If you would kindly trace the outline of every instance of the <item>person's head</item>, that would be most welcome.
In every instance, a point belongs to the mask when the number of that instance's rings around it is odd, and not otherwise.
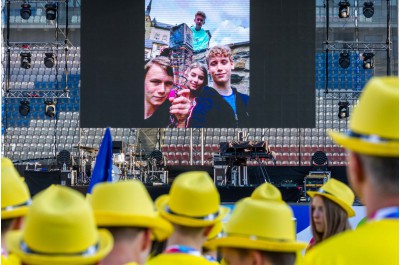
[[[223,247],[220,251],[223,256],[226,263],[230,265],[279,265],[294,265],[296,258],[296,254],[291,252],[287,253],[283,252],[265,251],[239,248],[227,247]]]
[[[206,53],[206,58],[208,69],[214,82],[215,83],[221,85],[226,84],[230,84],[231,72],[234,68],[234,65],[232,57],[231,49],[227,46],[214,46]]]
[[[114,239],[114,249],[107,257],[108,263],[112,264],[111,259],[119,258],[119,260],[124,258],[129,259],[134,259],[133,261],[143,264],[149,254],[151,247],[151,233],[155,239],[161,241],[166,239],[172,232],[172,226],[165,220],[161,218],[155,209],[155,206],[147,190],[141,182],[136,181],[112,182],[106,182],[95,185],[90,200],[93,209],[96,222],[98,226],[108,229],[113,235]],[[121,260],[126,263],[133,260]],[[122,245],[126,247],[119,247]]]
[[[202,11],[197,11],[195,15],[194,22],[196,26],[197,31],[198,30],[205,24],[206,14]]]
[[[96,264],[110,252],[113,246],[113,239],[111,234],[105,230],[97,229],[94,219],[92,210],[89,204],[81,193],[70,188],[62,186],[52,186],[37,194],[34,198],[26,216],[25,224],[23,229],[19,231],[11,231],[6,236],[6,243],[11,252],[21,259],[23,264],[32,264],[39,265],[52,264],[56,265],[77,264]]]
[[[367,207],[367,214],[371,214],[369,205],[376,204],[375,198],[379,197],[380,203],[383,204],[387,201],[392,201],[398,204],[399,184],[399,84],[398,77],[374,77],[367,83],[361,96],[359,104],[350,115],[349,131],[345,134],[330,131],[329,133],[336,143],[345,147],[348,151],[348,160],[349,164],[347,168],[349,181],[354,191]]]
[[[195,62],[190,65],[187,71],[187,87],[192,91],[190,92],[196,91],[203,87],[208,85],[208,75],[207,70],[205,66],[197,62]]]
[[[331,178],[317,191],[310,191],[306,193],[311,197],[311,209],[310,213],[311,227],[316,244],[317,243],[343,231],[351,228],[347,218],[355,216],[355,212],[352,208],[355,196],[351,189],[343,183],[335,179]]]
[[[1,215],[2,222],[1,227],[1,232],[3,237],[7,231],[21,228],[22,224],[22,218],[27,214],[28,208],[31,203],[30,193],[28,187],[18,173],[10,159],[3,157],[1,161],[1,208],[2,206]]]
[[[250,197],[241,200],[236,204],[234,209],[230,218],[224,227],[224,232],[222,236],[208,242],[208,248],[219,248],[223,254],[223,258],[230,264],[271,264],[275,265],[282,264],[294,265],[296,253],[305,248],[306,243],[296,241],[296,231],[291,208],[283,201],[280,191],[275,187],[268,183],[264,183],[257,188]]]
[[[217,189],[207,172],[197,171],[182,173],[174,179],[169,194],[160,196],[156,201],[157,208],[162,216],[173,224],[175,228],[174,234],[177,232],[184,236],[188,235],[200,237],[205,241],[212,227],[223,219],[229,211],[227,208],[220,206],[220,197]]]
[[[145,109],[150,109],[154,111],[156,109],[166,100],[172,88],[174,80],[173,77],[173,70],[170,64],[170,60],[166,57],[160,56],[150,60],[145,66]]]

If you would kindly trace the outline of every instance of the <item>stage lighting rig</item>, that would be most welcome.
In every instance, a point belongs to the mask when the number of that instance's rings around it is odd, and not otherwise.
[[[347,1],[340,1],[338,5],[339,5],[339,15],[338,13],[339,18],[348,18],[350,15],[350,3]]]
[[[25,100],[21,100],[23,101],[20,101],[19,112],[22,116],[27,116],[29,114],[30,110],[30,105],[29,107],[30,102]]]
[[[20,53],[21,61],[21,67],[25,69],[30,69],[31,67],[31,53],[29,52],[22,52]]]
[[[45,107],[45,115],[52,118],[55,116],[56,112],[55,102],[50,100],[47,100],[44,102],[46,106]]]
[[[338,118],[340,119],[344,119],[349,117],[349,102],[345,101],[341,101],[338,103],[339,107]]]
[[[350,65],[350,54],[346,52],[342,52],[341,54],[340,52],[339,63],[340,67],[341,67],[345,69],[349,67]]]
[[[57,5],[54,3],[49,3],[45,5],[46,13],[46,19],[49,20],[55,20],[57,15]]]
[[[44,64],[47,68],[51,68],[53,67],[55,62],[55,58],[54,53],[45,53]]]
[[[371,18],[374,14],[374,6],[373,2],[369,1],[367,2],[365,2],[364,5],[363,9],[363,13],[366,18]]]
[[[21,18],[25,20],[28,20],[30,18],[31,14],[31,5],[27,3],[25,3],[21,5],[20,14]]]
[[[367,53],[363,53],[363,58],[364,56],[363,63],[363,68],[366,69],[370,69],[374,68],[374,53],[370,52],[365,52]]]

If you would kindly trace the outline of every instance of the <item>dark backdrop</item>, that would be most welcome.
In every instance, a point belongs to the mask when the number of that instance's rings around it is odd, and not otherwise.
[[[275,0],[277,1],[251,0],[250,5],[250,93],[251,127],[315,127],[315,1]],[[143,119],[144,83],[144,19],[145,5],[143,0],[125,0],[112,4],[107,0],[97,0],[94,5],[91,1],[82,1],[81,46],[81,127],[144,127]],[[166,123],[161,121],[160,128]]]

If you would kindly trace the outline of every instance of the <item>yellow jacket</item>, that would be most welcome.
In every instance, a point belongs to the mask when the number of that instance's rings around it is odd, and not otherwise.
[[[18,257],[12,254],[9,254],[8,257],[6,257],[2,255],[1,258],[1,265],[20,265],[21,263]]]
[[[324,241],[312,248],[304,257],[303,265],[312,265],[316,264],[331,265],[346,265],[344,264],[359,265],[374,264],[395,265],[399,265],[399,224],[398,219],[384,219],[377,221],[372,221],[365,224],[353,231],[349,231],[339,234]]]
[[[207,265],[216,264],[210,262],[205,258],[202,256],[198,256],[182,253],[162,253],[151,259],[147,261],[146,265],[186,265],[190,264],[197,265]]]

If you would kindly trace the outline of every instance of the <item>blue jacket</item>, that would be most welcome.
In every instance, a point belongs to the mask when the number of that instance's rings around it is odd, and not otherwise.
[[[196,99],[196,104],[189,118],[188,124],[187,128],[244,128],[248,126],[249,115],[247,108],[249,96],[238,92],[233,86],[232,89],[235,95],[236,111],[236,116],[232,108],[229,104],[214,88],[205,86],[201,93]]]

